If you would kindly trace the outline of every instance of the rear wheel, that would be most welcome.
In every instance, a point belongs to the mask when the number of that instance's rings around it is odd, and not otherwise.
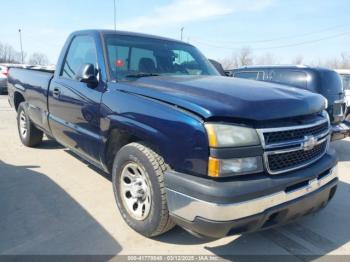
[[[132,143],[122,148],[118,153],[115,159],[112,172],[114,192],[117,204],[123,218],[129,226],[139,233],[148,237],[152,237],[163,234],[175,226],[169,215],[164,184],[164,173],[166,169],[166,165],[161,157],[148,147],[138,143]]]
[[[33,123],[30,120],[25,109],[25,104],[23,101],[19,106],[17,112],[17,122],[19,135],[22,143],[26,146],[30,147],[34,147],[38,145],[42,142],[43,136],[43,132],[35,127]]]

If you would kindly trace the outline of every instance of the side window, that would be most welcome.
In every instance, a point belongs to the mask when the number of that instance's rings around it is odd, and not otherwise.
[[[234,77],[239,78],[249,79],[254,80],[258,80],[258,76],[259,72],[236,72],[238,73],[234,73]]]
[[[130,46],[118,45],[111,44],[107,46],[108,50],[108,56],[110,64],[110,70],[116,75],[130,74],[130,71],[143,72],[147,73],[148,72],[155,72],[157,65],[157,60],[155,56],[153,51],[146,49],[138,48]]]
[[[265,80],[265,76],[264,72],[260,71],[258,73],[257,80],[261,81]]]
[[[195,59],[193,58],[191,54],[183,50],[173,50],[175,56],[174,60],[174,64],[175,63],[179,65],[184,64],[191,64],[195,63]]]
[[[189,73],[192,75],[200,75],[203,71],[202,67],[198,64],[195,58],[188,52],[184,50],[172,50],[172,51],[174,55],[174,59],[173,63],[174,71],[184,71]]]
[[[270,81],[272,82],[289,85],[296,87],[307,89],[307,74],[301,71],[291,70],[275,70],[270,73]]]
[[[130,68],[131,70],[140,71],[145,71],[143,70],[142,69],[143,65],[153,65],[152,67],[156,68],[157,66],[156,57],[155,59],[154,53],[153,51],[145,49],[136,48],[132,48],[131,59],[130,64]]]
[[[346,90],[350,90],[350,75],[341,75],[343,86],[345,91]]]
[[[127,71],[129,66],[129,55],[130,47],[124,46],[122,46],[108,45],[108,51],[109,61],[113,61],[115,65],[111,65],[111,69],[114,73],[116,71],[116,67],[118,67],[118,70]]]
[[[96,50],[95,43],[93,38],[89,36],[76,36],[73,40],[70,46],[67,54],[65,60],[62,72],[61,71],[61,76],[65,78],[76,80],[77,74],[78,72],[84,64],[92,64],[97,68],[97,55]]]

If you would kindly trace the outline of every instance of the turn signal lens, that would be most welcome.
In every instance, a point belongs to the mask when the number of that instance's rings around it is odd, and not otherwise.
[[[212,147],[217,147],[218,143],[217,142],[217,136],[216,134],[214,125],[206,125],[207,134],[208,134],[209,145]]]
[[[211,177],[219,177],[220,175],[220,161],[218,159],[210,157],[209,159],[208,170],[208,176]]]
[[[230,177],[243,175],[250,174],[258,173],[263,171],[263,165],[261,155],[256,157],[239,158],[233,159],[217,159],[209,156],[208,172],[208,176],[217,178],[218,177]]]

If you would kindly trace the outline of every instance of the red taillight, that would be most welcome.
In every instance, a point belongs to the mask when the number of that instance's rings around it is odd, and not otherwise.
[[[0,74],[2,74],[6,76],[8,76],[8,72],[9,73],[7,69],[6,69],[2,72],[0,72]]]

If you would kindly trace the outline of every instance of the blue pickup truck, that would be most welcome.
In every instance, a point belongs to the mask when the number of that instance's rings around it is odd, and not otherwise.
[[[77,31],[70,35],[63,49],[54,72],[47,70],[9,69],[9,102],[17,112],[19,137],[24,145],[31,147],[39,146],[45,133],[93,165],[111,174],[116,203],[125,222],[136,231],[148,237],[153,237],[166,232],[177,224],[195,235],[215,238],[262,229],[289,222],[307,214],[313,213],[326,206],[335,193],[338,181],[336,169],[337,162],[334,151],[329,148],[330,138],[330,120],[325,110],[325,100],[322,96],[303,90],[291,89],[277,84],[222,77],[202,54],[192,45],[175,40],[135,33],[101,30]]]

